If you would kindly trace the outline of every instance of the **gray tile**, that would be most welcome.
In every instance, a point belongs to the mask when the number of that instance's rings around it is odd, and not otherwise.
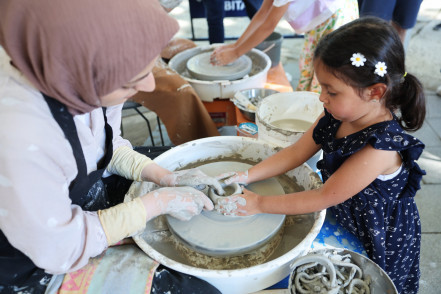
[[[426,121],[432,128],[435,132],[437,136],[438,140],[440,140],[441,136],[441,117],[437,118],[428,118]],[[438,145],[440,145],[439,143]]]
[[[419,294],[429,294],[440,293],[441,261],[441,250],[439,250],[441,242],[441,234],[423,234],[422,237],[421,252],[420,267],[421,271],[420,288]]]
[[[420,216],[422,228],[422,233],[441,233],[441,219],[439,216],[439,211],[441,207],[441,185],[422,185],[422,189],[418,191],[415,197],[415,200],[417,204]]]
[[[438,20],[433,20],[428,22],[419,30],[413,35],[409,43],[406,59],[406,67],[408,72],[415,75],[422,83],[425,89],[434,91],[440,84],[441,75],[440,71],[441,67],[441,62],[439,58],[439,51],[438,47],[441,42],[441,33],[432,30],[433,27],[441,21]]]
[[[441,147],[426,147],[422,155],[417,162],[420,166],[420,167],[426,171],[426,175],[423,178],[423,184],[441,184]]]
[[[409,133],[413,136],[414,136],[420,140],[425,144],[426,148],[428,147],[432,147],[441,146],[441,141],[434,129],[433,129],[431,123],[430,125],[427,118],[422,128],[415,132],[413,132]]]
[[[426,0],[422,2],[420,7],[420,11],[417,18],[418,22],[422,21],[426,21],[434,19],[438,16],[441,9],[441,8],[438,1],[436,0]]]
[[[441,118],[441,97],[437,96],[435,92],[429,91],[425,91],[426,97],[426,107],[427,111],[426,115],[426,119],[431,118]],[[441,85],[441,78],[440,80],[440,87]],[[441,125],[437,125],[440,127],[441,129]]]

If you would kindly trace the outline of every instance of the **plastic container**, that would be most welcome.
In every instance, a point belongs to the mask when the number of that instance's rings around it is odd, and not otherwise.
[[[159,217],[148,222],[145,230],[140,234],[133,237],[137,245],[148,255],[160,263],[177,271],[195,276],[208,282],[217,288],[223,293],[234,294],[252,293],[266,288],[286,278],[291,272],[290,265],[296,257],[306,254],[309,250],[313,241],[319,233],[325,219],[326,211],[322,210],[311,214],[288,216],[290,225],[285,225],[282,239],[274,252],[264,263],[249,267],[233,269],[218,270],[206,269],[193,266],[188,263],[169,241],[170,237],[165,232]],[[219,161],[225,159],[236,158],[242,162],[255,163],[276,153],[280,149],[275,146],[261,142],[255,139],[237,136],[220,136],[200,139],[177,146],[155,158],[155,162],[161,166],[170,170],[179,169],[197,163]],[[298,185],[304,189],[314,189],[321,185],[320,178],[305,164],[286,173],[280,180],[284,181],[283,186],[285,190]],[[126,201],[143,194],[148,190],[149,182],[134,182],[126,196]]]
[[[304,133],[307,127],[311,126],[323,111],[323,106],[319,99],[318,93],[303,91],[280,93],[271,95],[262,100],[258,107],[256,114],[256,121],[259,131],[259,140],[266,141],[280,146],[285,147],[297,141]],[[285,125],[275,124],[284,120],[286,121]],[[297,130],[295,123],[297,120],[299,127]],[[290,121],[293,125],[289,125]]]
[[[258,134],[258,129],[256,124],[248,122],[244,123],[238,124],[240,125],[236,127],[238,135],[239,136],[249,137],[256,138],[257,140]]]
[[[369,286],[371,294],[382,294],[386,293],[391,294],[398,294],[396,287],[391,279],[384,270],[373,261],[365,256],[347,249],[337,248],[330,249],[323,249],[311,251],[305,256],[296,258],[292,264],[291,263],[292,272],[289,279],[289,293],[294,294],[296,293],[293,279],[295,275],[296,268],[300,268],[304,262],[308,261],[309,257],[317,256],[332,261],[328,257],[329,254],[343,256],[350,255],[352,263],[359,267],[362,272],[362,279],[370,280],[370,284]],[[324,293],[323,291],[318,293]]]
[[[279,92],[275,90],[271,89],[261,88],[254,88],[252,89],[248,89],[240,91],[241,94],[247,98],[248,98],[251,103],[257,107],[262,100],[267,97],[271,95]],[[253,122],[255,122],[255,111],[248,109],[242,105],[237,100],[237,99],[232,98],[234,99],[230,99],[237,107],[244,116],[247,119]],[[236,92],[235,97],[237,94]]]
[[[280,61],[282,43],[283,39],[283,37],[280,33],[274,32],[273,32],[261,43],[255,47],[255,48],[260,50],[267,54],[271,61],[271,67],[274,67],[278,65]]]
[[[192,57],[201,53],[213,51],[217,47],[223,44],[214,44],[206,46],[200,46],[188,49],[177,54],[169,61],[168,66],[184,78],[194,89],[202,101],[207,102],[213,102],[215,98],[226,99],[232,98],[236,92],[246,89],[255,88],[263,88],[267,80],[267,73],[271,66],[271,60],[266,54],[259,50],[253,48],[246,55],[251,58],[252,62],[251,72],[243,78],[232,81],[228,80],[208,81],[200,80],[193,78],[187,69],[187,61]]]
[[[286,147],[297,141],[314,122],[323,111],[323,104],[320,102],[318,93],[304,91],[279,93],[268,96],[260,103],[256,112],[256,124],[258,127],[258,139],[267,142],[283,147]],[[306,162],[315,170],[317,162],[320,158],[322,151],[320,151]]]

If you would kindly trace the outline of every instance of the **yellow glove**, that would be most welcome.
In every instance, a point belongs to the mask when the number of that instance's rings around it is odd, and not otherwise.
[[[153,162],[150,158],[135,151],[127,146],[121,146],[114,151],[112,158],[107,168],[110,173],[119,175],[127,179],[138,181],[142,181],[141,173],[145,166]]]
[[[188,220],[201,213],[202,209],[212,210],[214,207],[210,199],[203,193],[191,187],[165,187],[150,192],[129,202],[123,203],[107,209],[98,211],[98,215],[106,236],[109,245],[115,244],[124,238],[128,237],[144,229],[147,221],[161,214],[168,214],[181,220]]]
[[[143,203],[140,198],[135,198],[134,200],[124,203],[119,204],[113,207],[103,210],[99,210],[98,213],[99,218],[104,230],[109,245],[115,244],[121,240],[134,234],[144,229],[147,221],[147,214]]]

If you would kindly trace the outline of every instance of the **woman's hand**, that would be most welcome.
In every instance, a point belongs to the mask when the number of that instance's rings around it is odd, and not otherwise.
[[[216,190],[218,195],[223,195],[224,191],[221,185],[218,180],[205,174],[205,173],[200,170],[196,168],[192,168],[194,169],[189,169],[185,170],[177,171],[167,174],[160,179],[160,185],[163,186],[175,187],[176,186],[188,186],[195,187],[201,185],[205,185],[212,186]]]
[[[192,217],[201,213],[202,209],[211,210],[214,208],[211,200],[203,193],[191,187],[177,187],[171,188],[167,187],[165,188],[161,188],[148,193],[141,198],[147,212],[147,220],[162,214],[168,214],[180,220],[190,220]]]
[[[218,203],[215,208],[218,212],[225,215],[236,216],[244,216],[257,214],[261,212],[259,208],[259,203],[261,196],[247,189],[243,188],[243,194],[238,194],[227,197],[224,197],[218,201]]]

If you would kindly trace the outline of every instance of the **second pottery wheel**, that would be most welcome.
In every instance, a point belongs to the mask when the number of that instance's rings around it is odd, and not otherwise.
[[[261,214],[243,217],[225,216],[215,211],[205,211],[188,221],[181,221],[168,215],[167,220],[171,231],[184,243],[195,251],[212,256],[236,256],[253,250],[267,243],[282,227],[285,219],[285,215],[268,214]],[[222,173],[232,171],[244,171],[252,166],[245,163],[230,161],[210,163],[197,167],[209,176],[216,176]],[[275,178],[253,183],[247,186],[248,189],[261,195],[271,195],[284,194],[284,190],[280,184]]]
[[[222,66],[218,66],[210,64],[210,56],[213,51],[201,53],[190,58],[187,62],[187,69],[191,75],[198,79],[207,81],[224,80],[236,80],[242,78],[250,72],[252,67],[252,61],[248,56],[244,55],[239,58],[235,61],[230,64]]]

